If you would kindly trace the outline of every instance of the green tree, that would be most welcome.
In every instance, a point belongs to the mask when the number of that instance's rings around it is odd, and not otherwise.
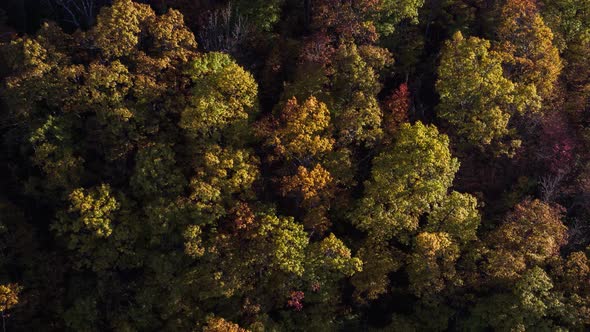
[[[137,154],[135,160],[135,168],[134,173],[131,177],[130,182],[131,187],[135,194],[139,197],[150,199],[158,197],[164,197],[169,196],[174,197],[180,194],[186,185],[186,181],[180,170],[176,164],[174,152],[171,147],[163,144],[154,144],[141,149]]]
[[[377,19],[375,23],[378,32],[383,36],[387,36],[394,32],[396,28],[402,21],[407,20],[413,23],[418,23],[418,12],[425,2],[424,0],[381,0],[379,3],[376,15]]]
[[[419,297],[435,294],[443,290],[447,283],[459,286],[462,281],[457,277],[457,273],[455,269],[455,264],[459,256],[459,247],[455,244],[447,233],[432,233],[424,232],[417,235],[415,239],[415,247],[413,252],[409,259],[408,274],[410,285],[410,289]]]
[[[307,258],[306,259],[306,277],[314,288],[326,290],[329,287],[334,287],[337,281],[344,277],[349,277],[362,270],[363,261],[356,257],[352,257],[351,250],[339,239],[333,234],[331,234],[319,242],[310,244]]]
[[[367,300],[375,300],[389,291],[389,273],[399,270],[404,264],[405,254],[399,250],[391,248],[382,242],[374,241],[369,237],[362,245],[358,252],[358,256],[363,262],[362,270],[351,278],[351,282],[355,289],[354,296],[356,301],[360,303],[367,303]]]
[[[247,72],[235,63],[227,54],[212,52],[200,56],[193,62],[187,73],[191,79],[193,84],[186,108],[182,112],[179,126],[192,134],[211,135],[226,127],[241,121],[247,120],[256,113],[257,86],[251,74]]]
[[[47,179],[45,184],[49,187],[55,187],[67,190],[71,190],[79,184],[83,171],[83,159],[74,152],[75,147],[71,133],[73,129],[71,121],[67,116],[61,117],[55,117],[50,115],[45,123],[33,132],[29,140],[34,149],[33,162],[40,168],[41,168]]]
[[[578,43],[586,43],[590,42],[590,3],[586,0],[579,1],[571,0],[556,0],[554,1],[542,1],[542,5],[541,9],[544,20],[551,29],[556,34],[556,38],[557,43],[562,50],[566,48],[571,44]]]
[[[53,230],[60,236],[63,236],[66,240],[68,249],[73,250],[80,258],[77,264],[81,267],[90,267],[95,266],[97,269],[104,268],[106,263],[96,259],[100,252],[115,249],[113,248],[100,248],[107,243],[106,239],[111,236],[115,227],[115,213],[121,207],[117,200],[112,194],[110,186],[105,183],[95,188],[88,190],[81,188],[75,189],[69,196],[69,200],[70,204],[67,210],[63,212],[52,226]]]
[[[561,329],[559,318],[563,313],[565,307],[561,300],[561,295],[554,290],[553,282],[544,270],[538,267],[534,267],[517,280],[512,289],[508,292],[499,293],[483,299],[475,305],[465,328],[472,329],[479,329],[492,328],[496,330],[556,330]]]
[[[235,2],[237,14],[244,16],[248,22],[252,23],[254,26],[263,31],[270,31],[280,18],[282,6],[284,5],[285,0],[273,0],[269,1],[261,0],[239,0]]]
[[[365,183],[365,192],[358,209],[353,213],[353,222],[359,229],[367,232],[372,239],[388,240],[395,237],[407,242],[409,236],[417,230],[420,216],[431,211],[432,205],[444,199],[459,167],[457,159],[452,157],[448,146],[449,140],[447,136],[439,133],[436,127],[424,125],[418,121],[415,125],[405,124],[401,126],[395,142],[390,148],[375,158],[371,174],[371,179]]]
[[[534,88],[519,86],[504,76],[502,55],[490,49],[490,42],[476,37],[465,38],[458,31],[451,40],[447,42],[442,52],[442,56],[438,71],[438,79],[436,83],[436,87],[441,99],[438,109],[438,116],[448,122],[454,132],[471,145],[498,153],[513,154],[515,149],[520,146],[520,141],[513,138],[514,130],[509,125],[510,118],[516,114],[521,114],[528,110],[535,110],[540,107],[539,99],[536,95]]]
[[[392,62],[391,55],[387,52],[379,52],[374,49],[360,48],[353,44],[343,44],[337,50],[334,61],[334,72],[332,94],[334,101],[334,119],[337,139],[339,144],[346,145],[360,145],[373,146],[382,137],[382,130],[381,126],[383,114],[377,100],[377,95],[381,89],[379,81],[379,71]]]
[[[427,219],[427,224],[424,228],[430,232],[446,232],[455,242],[463,244],[477,239],[477,230],[481,221],[481,217],[478,210],[478,203],[476,198],[470,195],[453,191],[434,206]]]

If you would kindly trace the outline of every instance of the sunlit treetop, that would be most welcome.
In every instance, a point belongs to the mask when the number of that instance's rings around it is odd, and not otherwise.
[[[276,216],[273,211],[258,213],[256,216],[256,224],[250,237],[253,242],[251,254],[255,255],[256,259],[260,263],[264,264],[264,268],[272,271],[290,274],[297,276],[302,276],[305,270],[305,251],[309,243],[309,238],[302,225],[296,223],[292,217],[286,217]]]
[[[375,23],[377,30],[381,35],[386,36],[394,32],[398,24],[405,20],[415,24],[418,23],[418,14],[420,8],[424,5],[425,1],[423,0],[380,0],[375,16],[376,16],[376,21]]]
[[[210,135],[226,127],[241,121],[244,121],[257,112],[257,85],[252,75],[239,66],[228,54],[212,52],[201,55],[194,60],[187,72],[193,83],[191,94],[187,99],[187,105],[181,114],[180,127],[192,134]]]
[[[337,140],[340,145],[359,145],[372,146],[382,137],[382,130],[381,126],[383,114],[377,100],[377,95],[383,86],[379,81],[379,72],[383,70],[393,62],[391,55],[388,51],[374,47],[358,47],[354,44],[349,43],[340,45],[336,52],[333,66],[335,71],[332,80],[332,97],[334,101],[334,118]]]
[[[219,217],[226,214],[236,199],[249,199],[254,197],[253,184],[259,178],[258,159],[247,150],[224,148],[218,145],[211,145],[199,159],[195,167],[195,173],[189,184],[190,191],[189,198],[198,210],[206,214],[214,220]]]
[[[447,136],[439,133],[436,127],[418,122],[414,125],[403,124],[400,128],[395,141],[391,148],[377,156],[374,161],[370,180],[365,183],[365,193],[358,209],[354,214],[353,221],[359,229],[368,232],[370,237],[386,240],[396,237],[405,239],[418,228],[418,222],[421,215],[430,211],[433,204],[444,199],[459,167],[457,159],[452,157],[449,147],[449,140]]]
[[[212,316],[207,319],[207,325],[203,328],[203,332],[248,332],[249,330],[242,328],[237,324],[231,322],[219,317]]]
[[[454,242],[465,243],[477,239],[477,230],[481,221],[481,217],[478,208],[478,203],[476,198],[470,195],[454,191],[438,202],[428,216],[426,229],[430,231],[447,232]]]
[[[446,44],[443,50],[440,64],[438,68],[438,79],[436,83],[436,87],[441,99],[438,109],[438,116],[448,122],[451,128],[456,135],[470,144],[484,150],[490,150],[496,154],[505,154],[512,155],[521,142],[513,138],[514,130],[509,127],[510,118],[517,113],[524,113],[528,111],[534,111],[540,109],[540,101],[534,86],[519,85],[504,76],[503,63],[503,56],[499,53],[491,50],[491,42],[475,37],[466,38],[458,31]]]
[[[313,282],[319,282],[321,286],[337,281],[344,276],[349,277],[362,270],[362,261],[356,257],[352,257],[351,250],[339,239],[334,234],[330,234],[320,242],[314,243],[309,246],[309,252],[306,261],[306,278]]]
[[[111,7],[103,7],[97,18],[97,24],[89,33],[89,37],[101,51],[104,57],[108,59],[121,58],[126,58],[134,56],[139,52],[155,53],[155,55],[177,57],[185,62],[193,55],[197,45],[193,33],[185,26],[183,15],[178,11],[173,9],[158,17],[148,5],[138,3],[131,0],[116,0]]]
[[[97,19],[97,23],[93,30],[96,45],[100,48],[105,57],[110,58],[116,58],[130,55],[135,51],[140,42],[140,34],[149,19],[155,16],[155,14],[148,5],[139,4],[130,0],[118,0],[113,3],[113,6],[103,8]]]
[[[4,313],[11,309],[19,303],[19,293],[21,290],[23,288],[16,284],[0,284],[0,313]]]
[[[335,33],[338,38],[349,40],[353,40],[360,44],[364,44],[374,42],[380,37],[378,35],[387,36],[393,33],[397,27],[402,21],[406,20],[412,23],[417,23],[418,11],[424,4],[424,0],[369,0],[353,1],[321,0],[314,4],[314,16],[312,21],[317,28],[329,31]]]
[[[536,1],[526,0],[508,0],[503,8],[501,16],[502,20],[497,31],[501,51],[506,53],[505,64],[509,77],[515,82],[526,85],[534,85],[539,96],[545,99],[551,97],[563,66],[557,47],[553,46],[554,35],[550,28],[546,26],[537,8]]]
[[[74,251],[78,257],[76,264],[79,266],[86,266],[99,269],[104,267],[104,263],[101,259],[97,259],[97,254],[101,249],[101,245],[106,244],[105,240],[111,236],[115,227],[115,217],[116,213],[120,208],[120,204],[114,196],[111,187],[105,183],[97,187],[89,189],[78,188],[72,191],[69,197],[69,209],[61,214],[52,226],[52,228],[58,235],[63,237],[66,241],[68,249]]]
[[[283,177],[281,189],[284,196],[290,193],[296,193],[301,196],[304,202],[313,205],[317,205],[317,202],[321,200],[323,196],[332,196],[333,194],[332,190],[331,190],[333,179],[329,172],[323,168],[319,163],[313,169],[309,170],[302,166],[298,166],[297,173],[293,176]]]
[[[312,160],[322,156],[333,149],[334,141],[330,134],[331,118],[330,113],[326,105],[312,96],[300,104],[296,98],[289,99],[280,113],[261,122],[258,130],[258,135],[265,138],[264,144],[273,150],[272,152],[275,158],[285,159],[289,161],[296,161],[301,164],[305,164]]]
[[[414,242],[414,250],[409,259],[408,274],[410,281],[410,288],[418,297],[426,297],[437,293],[443,290],[449,284],[459,286],[462,282],[456,275],[455,263],[459,256],[459,248],[457,244],[453,242],[448,233],[434,233],[424,232],[417,235]]]
[[[566,243],[567,235],[567,227],[562,223],[563,208],[551,205],[538,200],[526,200],[519,204],[507,215],[503,224],[489,236],[488,241],[492,249],[488,262],[489,273],[499,278],[510,280],[520,275],[528,268],[534,266],[541,266],[547,263],[549,259],[558,256],[561,248]]]

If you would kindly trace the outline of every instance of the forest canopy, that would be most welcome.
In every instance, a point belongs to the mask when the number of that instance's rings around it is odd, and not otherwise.
[[[4,0],[0,5],[0,307],[2,331],[430,331],[582,331],[590,329],[590,62],[590,1],[567,0],[133,0]]]

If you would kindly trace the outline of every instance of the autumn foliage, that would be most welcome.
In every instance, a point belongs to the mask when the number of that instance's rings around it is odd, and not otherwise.
[[[145,0],[0,0],[0,316],[3,331],[436,331],[590,331],[590,138],[590,2],[569,0],[237,0],[233,1]]]

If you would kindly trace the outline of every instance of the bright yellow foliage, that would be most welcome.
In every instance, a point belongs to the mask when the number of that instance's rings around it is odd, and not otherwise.
[[[428,223],[425,229],[431,232],[446,232],[452,238],[454,242],[464,243],[471,241],[476,240],[477,236],[476,232],[481,220],[481,216],[477,208],[478,203],[476,198],[468,194],[460,193],[453,191],[434,207],[432,211],[428,216]]]
[[[249,330],[243,329],[237,324],[235,324],[224,319],[219,317],[211,317],[207,319],[207,326],[203,327],[203,332],[249,332]]]
[[[410,281],[410,287],[417,296],[426,296],[435,294],[446,288],[447,284],[460,285],[462,281],[456,277],[455,263],[459,256],[459,248],[451,239],[448,233],[434,233],[422,232],[415,239],[415,248],[409,259],[408,273]]]
[[[0,314],[12,308],[19,303],[19,293],[21,290],[23,288],[16,284],[9,284],[5,285],[0,285]]]
[[[246,120],[257,112],[257,99],[258,87],[252,75],[241,67],[227,54],[216,52],[211,52],[197,57],[186,72],[190,77],[193,83],[191,94],[187,99],[187,106],[182,112],[179,126],[192,134],[210,135],[228,126]]]
[[[534,1],[526,0],[508,0],[502,9],[502,21],[498,29],[498,35],[500,43],[500,49],[508,54],[507,61],[511,72],[510,76],[513,81],[523,84],[535,86],[539,96],[545,99],[552,96],[554,88],[563,66],[557,47],[553,46],[554,35],[550,28],[546,26],[538,10]]]
[[[295,160],[302,162],[324,154],[332,150],[334,143],[334,139],[329,135],[330,123],[330,113],[326,105],[312,96],[307,99],[301,106],[295,97],[291,98],[286,104],[280,114],[267,120],[261,124],[258,130],[260,136],[265,138],[265,145],[273,148],[276,158],[283,158],[290,161]]]
[[[321,199],[319,195],[330,193],[325,193],[326,189],[331,185],[333,179],[329,172],[323,168],[319,163],[311,171],[300,165],[296,175],[286,177],[282,179],[282,185],[283,196],[291,192],[297,192],[302,196],[304,201],[311,202],[315,202]]]
[[[205,212],[216,218],[226,213],[232,202],[237,198],[246,199],[253,196],[252,186],[259,176],[258,163],[258,159],[246,150],[235,150],[231,148],[223,148],[217,145],[213,145],[205,152],[196,168],[196,175],[191,179],[190,184],[191,192],[189,198],[195,203],[198,210]]]
[[[139,4],[131,0],[116,0],[111,7],[103,7],[97,19],[97,24],[92,31],[96,44],[107,58],[116,58],[129,56],[136,51],[139,43],[141,32],[148,20],[156,16],[149,5]]]
[[[563,211],[561,207],[547,204],[538,200],[526,200],[516,206],[512,212],[508,214],[504,222],[490,237],[489,241],[492,247],[487,268],[490,274],[499,278],[512,279],[520,275],[527,267],[544,264],[551,258],[559,255],[560,247],[566,243],[567,235],[567,229],[561,220]]]
[[[69,207],[67,212],[62,212],[56,222],[52,225],[52,229],[59,235],[65,238],[69,249],[74,250],[78,256],[77,266],[83,266],[85,265],[104,268],[103,261],[94,256],[101,250],[107,251],[116,248],[102,247],[107,244],[107,240],[112,234],[115,227],[115,214],[120,207],[120,203],[116,200],[111,191],[110,185],[103,184],[95,188],[88,190],[81,188],[75,189],[69,196]]]

